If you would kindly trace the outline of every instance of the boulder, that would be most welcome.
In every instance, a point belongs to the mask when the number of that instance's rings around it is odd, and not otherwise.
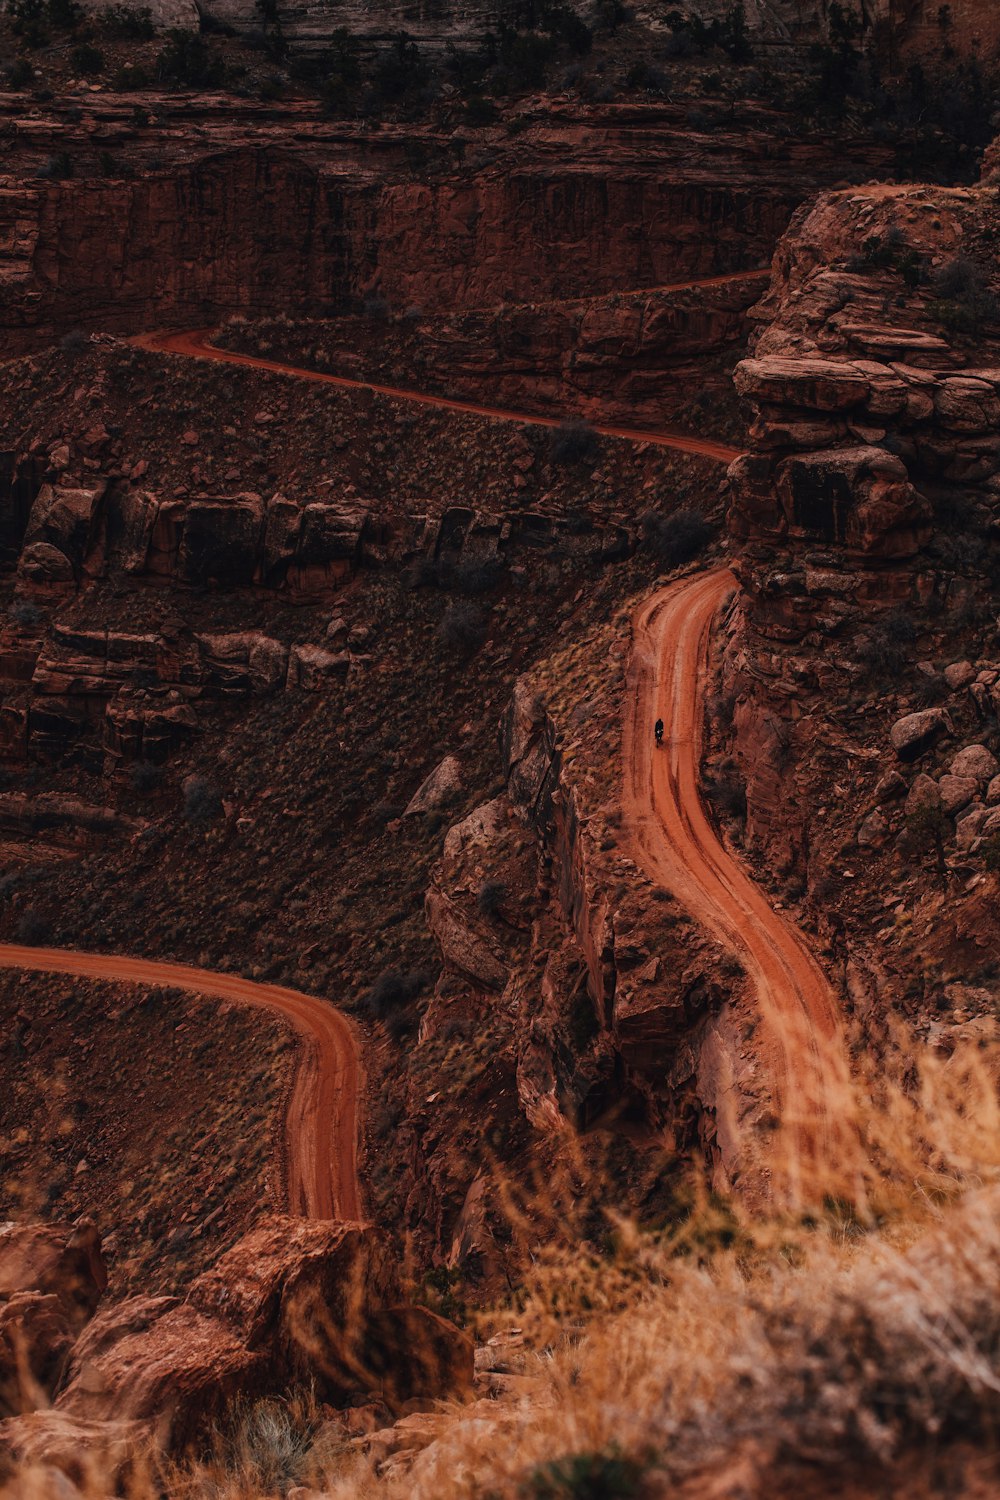
[[[368,1317],[398,1294],[395,1264],[382,1237],[370,1226],[271,1215],[193,1283],[183,1303],[171,1298],[133,1298],[95,1317],[73,1351],[69,1380],[57,1404],[60,1411],[89,1422],[132,1421],[155,1426],[169,1448],[180,1451],[202,1437],[238,1394],[277,1394],[297,1380],[310,1379],[325,1400],[341,1400],[353,1390],[369,1388],[366,1347]]]
[[[506,795],[502,795],[487,803],[478,805],[461,821],[450,828],[445,838],[443,852],[445,859],[453,862],[469,849],[478,847],[485,851],[494,846],[509,829],[512,815],[511,805]]]
[[[890,729],[890,741],[899,758],[905,761],[913,761],[934,745],[942,735],[953,732],[949,715],[940,707],[930,708],[906,715],[895,722]]]
[[[1000,774],[991,780],[986,790],[985,796],[986,804],[991,807],[1000,804]]]
[[[57,1402],[58,1411],[86,1423],[129,1422],[158,1427],[170,1448],[182,1448],[206,1433],[238,1394],[267,1389],[267,1356],[264,1350],[249,1348],[238,1332],[191,1306],[160,1298],[135,1298],[96,1317],[73,1352],[68,1382]]]
[[[148,1480],[151,1443],[148,1431],[139,1424],[123,1421],[91,1421],[50,1409],[17,1416],[0,1423],[0,1452],[9,1452],[18,1463],[30,1467],[33,1482],[25,1493],[25,1500],[74,1500],[79,1485],[87,1495],[132,1493],[132,1483],[136,1483],[135,1493],[142,1493],[142,1482]],[[99,1476],[100,1490],[94,1483]]]
[[[353,660],[348,652],[331,652],[319,646],[307,643],[299,646],[292,646],[289,653],[287,685],[317,692],[333,683],[346,681]]]
[[[48,1405],[62,1379],[76,1334],[73,1321],[56,1295],[22,1290],[5,1302],[0,1302],[0,1418]]]
[[[18,563],[19,577],[34,585],[64,585],[73,583],[75,579],[74,568],[69,558],[49,542],[35,542],[25,546]]]
[[[501,752],[512,802],[533,814],[538,813],[544,819],[557,777],[552,729],[543,704],[528,679],[523,677],[516,680],[510,704],[504,714],[500,726]]]
[[[78,576],[95,537],[101,504],[106,488],[104,482],[91,489],[42,485],[31,508],[24,540],[26,548],[45,543],[66,558],[73,576]]]
[[[945,774],[937,784],[943,811],[952,816],[969,804],[978,791],[979,785],[974,777],[960,776]]]
[[[973,680],[976,674],[975,669],[967,660],[949,664],[944,670],[943,674],[948,685],[952,691],[957,691],[966,686]]]
[[[876,809],[863,820],[858,829],[856,837],[858,845],[862,848],[877,847],[883,843],[888,835],[889,826],[883,813]]]
[[[1000,764],[997,759],[984,745],[975,744],[958,752],[949,765],[949,772],[953,777],[972,778],[977,784],[984,785],[1000,774]]]
[[[404,811],[404,817],[436,813],[458,796],[464,785],[460,761],[454,756],[446,756],[425,779],[417,789]]]
[[[905,813],[908,817],[913,815],[925,807],[941,807],[941,794],[937,782],[930,776],[922,773],[916,777],[907,795],[904,807]]]
[[[486,989],[501,990],[508,979],[508,970],[494,940],[478,930],[454,902],[437,887],[430,886],[425,899],[425,913],[428,926],[447,962]]]
[[[956,820],[956,845],[961,852],[968,852],[984,831],[988,820],[992,815],[989,809],[979,806],[973,806],[961,813]]]
[[[82,1218],[73,1224],[29,1225],[6,1223],[0,1225],[0,1299],[9,1300],[16,1292],[29,1291],[55,1295],[77,1324],[81,1327],[94,1312],[107,1285],[107,1275],[98,1232],[92,1220]]]

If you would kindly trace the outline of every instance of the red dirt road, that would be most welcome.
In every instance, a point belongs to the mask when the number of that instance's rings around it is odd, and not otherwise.
[[[358,1221],[363,1213],[357,1170],[358,1101],[363,1076],[353,1025],[326,1001],[277,986],[256,983],[231,974],[206,971],[185,965],[121,956],[0,944],[0,967],[64,973],[80,978],[177,987],[200,995],[270,1010],[284,1017],[300,1036],[301,1045],[285,1123],[286,1163],[289,1211],[307,1218]]]
[[[737,586],[733,574],[725,569],[686,578],[646,600],[634,616],[632,659],[624,722],[624,812],[638,861],[649,876],[671,891],[701,925],[740,960],[754,987],[775,1068],[782,1129],[766,1160],[774,1196],[798,1204],[819,1201],[825,1194],[857,1198],[860,1161],[845,1042],[838,1003],[821,967],[795,928],[778,912],[721,843],[708,818],[699,791],[705,693],[712,630],[719,609]],[[662,716],[666,729],[663,749],[656,750],[651,727]]]
[[[220,348],[210,342],[213,329],[148,332],[129,341],[137,347],[153,352],[169,353],[267,371],[319,384],[347,389],[372,391],[392,398],[439,409],[546,428],[558,427],[563,418],[546,417],[453,399],[388,385],[333,375]],[[727,465],[739,457],[739,450],[714,441],[666,431],[656,431],[611,425],[591,424],[601,435],[660,446],[710,459]]]

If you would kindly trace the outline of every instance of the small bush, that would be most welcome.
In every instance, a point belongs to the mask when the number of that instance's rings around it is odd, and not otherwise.
[[[128,64],[116,70],[112,78],[112,85],[116,91],[124,92],[144,90],[149,89],[152,85],[152,79],[147,69],[140,65]],[[141,115],[141,120],[137,118],[136,123],[144,126],[149,123],[149,115],[139,106],[135,106]]]
[[[894,677],[904,668],[911,656],[910,648],[916,639],[916,628],[904,610],[897,609],[890,612],[881,623],[874,628],[858,652],[859,660],[868,677],[876,680]]]
[[[22,57],[17,59],[7,70],[6,75],[8,86],[15,91],[28,88],[34,80],[35,74],[33,66],[27,58]]]
[[[502,881],[490,880],[482,883],[477,896],[477,905],[480,912],[490,918],[497,918],[508,895],[506,886]]]
[[[464,114],[464,123],[472,128],[483,128],[495,124],[499,116],[497,108],[493,102],[479,95],[473,95],[466,102]]]
[[[51,938],[51,925],[48,919],[38,908],[28,907],[20,917],[16,929],[18,941],[24,944],[32,946],[42,946]]]
[[[46,21],[46,7],[43,0],[8,0],[7,13],[10,18],[14,34],[22,39],[29,48],[36,50],[49,44],[50,34]]]
[[[374,294],[364,299],[363,310],[365,316],[374,321],[384,322],[388,320],[390,311],[388,301],[379,294]]]
[[[481,646],[487,634],[487,619],[483,610],[467,601],[457,601],[448,607],[438,626],[437,635],[445,646],[471,651]]]
[[[598,434],[591,425],[582,420],[569,420],[559,425],[551,434],[549,445],[549,457],[551,462],[558,465],[569,465],[592,460],[598,451],[600,439]]]
[[[69,179],[73,176],[73,162],[67,151],[60,151],[50,156],[45,164],[38,170],[41,177],[57,181]]]
[[[553,1460],[536,1468],[521,1489],[525,1500],[629,1500],[640,1495],[644,1472],[643,1465],[613,1449],[602,1453],[582,1453]]]
[[[49,21],[56,30],[71,31],[81,24],[84,18],[84,12],[81,6],[74,0],[47,0],[46,8]]]
[[[645,534],[646,545],[653,555],[664,567],[671,568],[688,563],[701,554],[714,538],[715,528],[699,510],[684,508],[665,518],[650,512],[644,516],[641,523]]]
[[[461,593],[474,596],[489,592],[499,583],[503,570],[498,560],[488,559],[461,561],[452,571],[451,580],[455,588]]]
[[[164,776],[163,768],[148,762],[135,762],[130,771],[129,779],[132,789],[140,795],[148,795],[156,790],[161,786]]]
[[[169,34],[168,43],[157,59],[157,75],[160,82],[178,87],[207,88],[220,87],[225,83],[227,71],[223,60],[211,52],[208,46],[197,33],[181,29],[174,29]]]
[[[60,349],[64,354],[77,355],[85,351],[89,346],[89,338],[81,329],[74,329],[67,332],[60,340]]]
[[[384,1020],[411,1002],[427,987],[430,977],[426,971],[421,969],[405,971],[397,967],[391,967],[382,971],[361,1001],[361,1008],[378,1020]]]
[[[305,1477],[319,1423],[311,1402],[264,1399],[252,1402],[240,1401],[233,1412],[231,1432],[226,1434],[222,1444],[226,1467],[241,1482],[240,1487],[244,1493],[265,1494],[281,1494]]]
[[[103,72],[105,67],[105,59],[103,53],[96,47],[89,43],[84,43],[73,48],[70,58],[71,65],[75,73],[79,76],[85,77],[96,76]]]
[[[222,812],[222,803],[221,794],[216,786],[202,776],[192,776],[185,782],[183,810],[185,819],[195,825],[205,824],[218,818]]]
[[[735,818],[745,822],[747,812],[746,795],[746,787],[736,769],[726,769],[715,779],[706,785],[705,797],[720,816]]]
[[[43,615],[37,604],[27,599],[15,599],[11,604],[8,611],[9,618],[17,625],[26,628],[37,626],[41,622]]]
[[[118,4],[109,7],[102,12],[100,19],[101,30],[109,37],[122,40],[145,41],[151,40],[155,33],[150,8],[132,6],[125,4]]]
[[[994,323],[1000,319],[1000,299],[991,288],[989,270],[966,257],[956,257],[944,265],[935,273],[933,285],[939,299],[931,303],[929,310],[949,332],[970,336],[980,333],[983,324]]]

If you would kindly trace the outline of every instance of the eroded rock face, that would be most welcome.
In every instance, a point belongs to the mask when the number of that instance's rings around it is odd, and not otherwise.
[[[13,247],[0,288],[0,319],[10,347],[28,347],[72,326],[136,332],[148,327],[148,307],[156,305],[161,326],[205,326],[230,314],[327,313],[357,308],[374,291],[395,306],[445,310],[581,296],[628,287],[656,286],[765,263],[793,208],[819,183],[839,180],[846,170],[870,174],[885,152],[859,146],[850,164],[827,148],[783,139],[764,180],[758,170],[760,142],[714,132],[710,150],[695,150],[681,110],[665,123],[662,107],[635,107],[623,132],[619,114],[590,104],[510,143],[498,142],[501,159],[461,168],[437,131],[414,127],[382,132],[376,147],[365,129],[317,123],[311,106],[271,104],[263,117],[234,118],[231,101],[203,100],[198,151],[191,150],[189,134],[137,129],[128,106],[105,98],[103,112],[127,129],[129,178],[86,177],[89,141],[60,116],[38,139],[42,155],[9,164],[11,179],[0,200],[0,226]],[[80,164],[72,179],[54,184],[39,177],[37,167],[55,149],[69,150]],[[407,160],[416,149],[436,170],[416,181]],[[170,96],[146,96],[151,110],[177,108]],[[323,12],[319,30],[346,23],[341,13]],[[420,34],[421,18],[409,13],[404,29]],[[591,344],[583,360],[602,354]],[[254,30],[261,21],[248,4]]]
[[[749,832],[764,837],[779,862],[799,862],[807,843],[808,804],[788,795],[787,771],[810,734],[810,706],[843,701],[847,685],[904,689],[889,663],[906,661],[919,634],[940,629],[961,610],[988,606],[990,537],[996,524],[1000,375],[993,354],[968,337],[948,336],[936,281],[974,244],[987,203],[972,190],[893,188],[827,193],[799,212],[776,253],[771,288],[752,315],[761,322],[751,356],[738,367],[735,383],[751,410],[752,449],[730,469],[730,529],[740,548],[736,568],[744,589],[733,622],[726,669],[747,795]],[[901,702],[887,738],[900,762],[912,765],[955,731],[949,708],[923,706],[912,684],[910,698]],[[992,682],[950,648],[941,677],[928,661],[923,701],[967,691],[983,713]],[[939,796],[956,812],[967,798],[961,768]],[[957,538],[954,508],[960,495],[969,536]],[[865,824],[865,837],[884,845],[889,835]]]
[[[419,1307],[399,1306],[398,1265],[385,1238],[371,1227],[273,1215],[263,1220],[193,1284],[185,1298],[137,1297],[107,1308],[92,1320],[75,1345],[51,1423],[20,1428],[8,1438],[62,1466],[63,1439],[75,1430],[117,1442],[145,1431],[176,1452],[205,1434],[235,1398],[277,1393],[298,1381],[311,1381],[324,1400],[339,1401],[352,1392],[380,1388],[390,1407],[416,1396],[462,1397],[472,1388],[472,1344],[455,1326]]]
[[[73,1342],[94,1313],[108,1282],[97,1229],[88,1219],[74,1225],[0,1224],[0,1416],[28,1410],[51,1399],[61,1382]]]

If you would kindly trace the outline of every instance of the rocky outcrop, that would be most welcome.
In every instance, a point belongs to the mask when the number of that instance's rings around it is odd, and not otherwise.
[[[0,1224],[0,1417],[27,1410],[50,1399],[60,1385],[74,1341],[96,1309],[108,1282],[97,1229],[89,1220],[80,1220],[74,1225]]]
[[[266,344],[296,364],[310,364],[352,378],[373,379],[476,401],[488,391],[490,403],[517,410],[579,414],[593,419],[660,428],[698,399],[706,410],[713,394],[728,395],[728,376],[715,367],[728,350],[742,348],[749,329],[745,312],[761,291],[760,278],[749,276],[718,285],[671,291],[666,289],[576,301],[541,302],[419,317],[412,311],[382,322],[346,316],[335,321],[290,325],[284,320],[253,324],[238,318],[221,332],[220,343],[253,353]]]
[[[100,1264],[96,1236],[79,1227],[68,1239],[59,1231],[0,1232],[0,1292],[13,1306],[27,1282],[63,1310],[67,1335],[57,1349],[61,1364],[49,1390],[56,1398],[53,1412],[18,1415],[0,1426],[0,1438],[17,1454],[76,1475],[88,1450],[114,1453],[117,1467],[132,1461],[144,1441],[179,1451],[206,1434],[235,1398],[282,1392],[292,1382],[309,1380],[326,1401],[343,1400],[349,1393],[377,1389],[390,1409],[415,1398],[468,1397],[473,1387],[473,1345],[453,1324],[424,1309],[399,1303],[398,1268],[385,1239],[370,1226],[303,1220],[277,1215],[264,1220],[191,1285],[187,1297],[135,1297],[101,1311],[79,1332],[95,1305]],[[0,1315],[0,1341],[15,1326]],[[37,1345],[38,1356],[50,1353],[51,1338]]]
[[[996,427],[1000,414],[1000,364],[988,342],[973,338],[961,297],[990,299],[979,284],[962,255],[975,243],[985,202],[976,191],[899,188],[831,193],[800,213],[776,254],[771,288],[753,316],[762,323],[751,357],[739,365],[735,381],[751,412],[752,450],[732,467],[730,521],[743,593],[732,627],[727,673],[747,798],[749,831],[770,841],[780,860],[801,858],[809,809],[787,795],[787,770],[810,732],[808,706],[824,694],[832,704],[873,682],[911,654],[908,642],[933,634],[989,596],[1000,474]],[[900,702],[890,741],[901,761],[913,763],[952,726],[945,709]],[[865,842],[882,837],[877,820],[864,826]],[[930,667],[925,689],[933,694],[936,674]],[[964,794],[956,785],[945,790],[953,802]]]

